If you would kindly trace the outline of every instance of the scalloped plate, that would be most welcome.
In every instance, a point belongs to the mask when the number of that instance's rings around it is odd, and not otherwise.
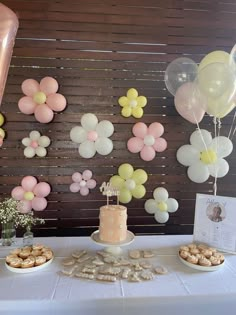
[[[45,268],[51,264],[54,258],[51,258],[51,259],[42,265],[29,268],[16,268],[9,266],[6,262],[5,264],[6,268],[10,271],[16,273],[29,273],[39,271]]]
[[[215,271],[221,269],[224,265],[224,263],[225,261],[220,264],[220,265],[215,266],[211,266],[207,267],[199,265],[193,264],[190,263],[182,258],[179,254],[178,252],[178,256],[181,262],[187,266],[193,269],[195,269],[201,271]]]

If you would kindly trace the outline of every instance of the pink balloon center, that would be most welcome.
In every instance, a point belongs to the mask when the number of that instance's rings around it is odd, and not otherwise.
[[[87,134],[87,139],[90,141],[96,141],[98,137],[98,136],[97,132],[92,130],[93,131],[89,131]]]
[[[37,148],[38,146],[38,145],[37,141],[33,140],[30,145],[32,148]]]

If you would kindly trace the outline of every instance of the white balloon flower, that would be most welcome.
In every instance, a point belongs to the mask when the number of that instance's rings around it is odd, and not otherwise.
[[[154,214],[155,219],[160,223],[165,223],[168,221],[169,217],[169,213],[174,213],[172,212],[178,211],[177,210],[179,206],[177,200],[173,198],[168,198],[169,196],[168,192],[165,188],[159,187],[154,190],[153,195],[154,199],[150,199],[146,201],[144,206],[146,211],[151,214]]]
[[[229,156],[233,149],[233,144],[229,138],[223,136],[219,136],[212,139],[211,133],[206,130],[203,129],[194,131],[190,137],[190,145],[184,145],[179,148],[177,152],[177,161],[183,165],[188,167],[187,173],[190,180],[197,183],[203,183],[208,179],[210,175],[217,178],[224,177],[228,173],[229,169],[229,163],[223,158]]]
[[[97,152],[102,155],[106,155],[110,154],[113,149],[113,142],[107,138],[112,135],[114,131],[114,127],[112,123],[108,120],[104,120],[98,123],[98,119],[95,115],[91,113],[87,113],[82,116],[81,121],[81,126],[76,126],[71,129],[70,133],[70,137],[73,142],[80,144],[78,150],[80,155],[84,158],[92,158]]]
[[[48,150],[44,149],[50,145],[50,138],[46,136],[41,136],[41,135],[38,131],[34,130],[30,132],[29,137],[27,137],[22,139],[22,143],[26,148],[24,149],[24,153],[25,157],[29,158],[33,158],[36,155],[40,157],[45,157],[47,153],[47,151]]]

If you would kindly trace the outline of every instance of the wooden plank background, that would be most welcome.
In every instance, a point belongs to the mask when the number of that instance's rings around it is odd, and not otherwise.
[[[133,199],[128,205],[128,229],[138,234],[190,234],[193,230],[194,210],[196,193],[213,193],[213,178],[202,184],[194,184],[186,177],[186,169],[176,161],[176,151],[181,145],[189,143],[189,137],[196,127],[177,114],[172,97],[165,87],[164,80],[164,72],[169,62],[181,56],[186,56],[198,62],[209,52],[220,49],[229,52],[235,43],[236,21],[236,0],[230,3],[226,1],[150,0],[4,0],[2,2],[18,14],[20,26],[17,35],[1,109],[7,120],[3,127],[7,132],[7,137],[0,151],[0,189],[1,199],[9,196],[12,188],[20,184],[21,179],[28,174],[34,176],[41,181],[46,181],[53,187],[48,199],[47,209],[37,215],[46,219],[46,225],[35,228],[35,235],[90,235],[98,226],[99,207],[106,202],[98,189],[103,181],[108,181],[111,175],[116,174],[120,164],[129,162],[136,168],[144,168],[150,176],[146,185],[147,193],[144,199],[138,200]],[[55,115],[54,120],[48,124],[40,124],[31,116],[22,114],[17,107],[18,100],[23,96],[21,89],[21,82],[29,77],[38,80],[46,76],[53,76],[58,80],[61,93],[66,97],[68,105],[64,112]],[[115,131],[112,137],[114,148],[113,152],[105,158],[97,154],[93,159],[82,159],[78,153],[78,146],[70,141],[69,133],[72,127],[79,125],[82,115],[89,112],[96,114],[99,120],[108,119],[114,124]],[[132,135],[132,125],[140,120],[148,124],[155,121],[162,123],[165,129],[164,137],[168,143],[168,149],[162,153],[158,153],[153,161],[145,162],[136,154],[129,153],[126,148],[127,141]],[[152,215],[147,214],[144,209],[145,200],[151,198],[153,190],[160,186],[168,189],[170,197],[177,198],[180,207],[178,211],[170,215],[169,221],[165,224],[158,224]],[[120,107],[117,101],[131,87],[137,88],[140,95],[145,95],[149,99],[142,119],[125,118],[120,115]],[[48,149],[48,157],[27,159],[23,155],[22,138],[27,137],[30,131],[35,129],[51,138],[52,143]],[[81,172],[87,168],[91,169],[99,185],[86,197],[70,192],[71,175],[76,171]],[[226,177],[218,180],[218,195],[235,196],[236,187],[235,178],[236,171],[235,160],[235,151],[227,159],[230,165],[230,172]],[[223,119],[221,134],[227,136],[232,122],[233,112]],[[212,118],[206,116],[199,126],[213,132]]]

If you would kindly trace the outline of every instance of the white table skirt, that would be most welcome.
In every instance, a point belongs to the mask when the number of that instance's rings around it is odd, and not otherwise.
[[[35,242],[44,244],[49,246],[53,249],[55,256],[53,263],[43,270],[34,273],[22,274],[13,273],[5,268],[4,258],[11,248],[0,248],[0,300],[5,301],[2,306],[10,300],[26,300],[35,302],[44,300],[44,304],[50,301],[64,302],[66,304],[70,300],[70,308],[75,303],[84,303],[89,300],[98,301],[102,299],[126,299],[127,301],[138,298],[139,302],[143,299],[169,300],[189,298],[202,298],[211,296],[216,298],[215,301],[219,301],[219,297],[224,297],[225,301],[231,297],[236,301],[236,255],[229,254],[225,254],[226,260],[224,267],[218,271],[210,272],[202,272],[189,268],[182,263],[177,256],[179,246],[192,242],[192,236],[180,235],[182,236],[140,236],[136,237],[133,243],[123,248],[124,254],[129,249],[155,249],[156,255],[153,259],[154,264],[166,266],[169,272],[167,275],[157,276],[154,280],[140,283],[133,283],[122,280],[120,280],[115,283],[106,283],[83,280],[76,278],[72,278],[61,275],[61,262],[64,257],[70,256],[73,251],[77,249],[85,249],[93,253],[102,248],[88,237],[64,237],[36,238]],[[17,240],[19,246],[21,247],[20,240]]]

